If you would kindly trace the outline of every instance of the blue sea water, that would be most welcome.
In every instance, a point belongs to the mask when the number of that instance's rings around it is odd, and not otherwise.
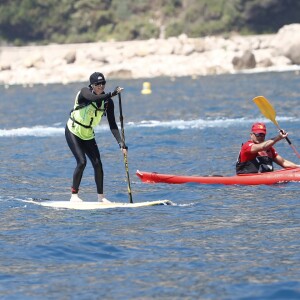
[[[1,147],[0,180],[0,299],[203,299],[245,300],[282,299],[300,299],[300,222],[300,183],[291,183],[268,186],[233,186],[186,184],[182,185],[150,184],[141,183],[135,174],[136,170],[192,175],[222,174],[233,175],[235,163],[241,143],[248,139],[251,124],[256,121],[266,121],[269,137],[275,136],[277,130],[274,124],[264,118],[251,99],[261,94],[269,99],[276,110],[279,125],[288,132],[293,144],[300,151],[299,124],[300,76],[294,72],[285,72],[170,79],[166,78],[151,79],[152,95],[141,95],[143,80],[113,80],[108,82],[106,89],[110,92],[117,85],[123,86],[122,102],[126,141],[129,147],[128,164],[134,202],[170,199],[176,206],[161,206],[138,208],[121,208],[85,211],[45,208],[25,201],[32,199],[43,200],[69,200],[71,180],[75,162],[65,142],[64,127],[76,93],[85,84],[20,86],[0,87],[1,94],[0,143]],[[128,202],[126,175],[122,155],[105,121],[95,130],[105,173],[105,192],[108,199],[118,202]],[[92,166],[88,163],[81,185],[81,197],[87,201],[97,201]],[[282,141],[275,147],[283,157],[296,162],[300,161],[286,142]],[[118,102],[115,98],[115,118],[119,118]]]

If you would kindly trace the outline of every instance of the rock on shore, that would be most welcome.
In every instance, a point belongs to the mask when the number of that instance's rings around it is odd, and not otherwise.
[[[0,85],[20,84],[24,85],[42,83],[67,83],[80,81],[86,82],[91,72],[98,71],[102,72],[109,78],[150,78],[164,76],[176,77],[187,76],[193,77],[218,74],[245,72],[258,72],[262,70],[275,70],[300,69],[300,23],[283,26],[276,34],[249,36],[234,35],[228,38],[216,36],[209,36],[202,38],[189,38],[185,35],[166,39],[152,39],[144,41],[112,42],[105,42],[78,44],[14,47],[0,47]]]

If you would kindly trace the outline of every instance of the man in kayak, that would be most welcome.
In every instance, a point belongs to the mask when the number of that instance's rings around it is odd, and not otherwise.
[[[82,201],[78,196],[79,187],[86,164],[86,155],[90,160],[93,167],[99,202],[110,202],[104,197],[103,190],[103,172],[99,149],[95,140],[94,127],[99,124],[103,115],[107,117],[111,132],[117,141],[124,154],[127,154],[127,147],[122,141],[115,119],[114,110],[114,103],[111,97],[118,95],[124,88],[118,87],[111,93],[104,93],[106,81],[103,73],[95,72],[90,77],[90,82],[89,87],[84,87],[76,95],[74,108],[71,111],[70,116],[65,129],[65,135],[67,143],[77,162],[73,175],[73,182],[71,190],[72,193],[70,201]]]
[[[242,174],[255,173],[270,172],[274,171],[273,162],[274,162],[284,168],[295,168],[300,166],[292,162],[285,159],[278,154],[273,146],[278,142],[288,136],[288,133],[282,130],[281,130],[277,136],[269,140],[265,141],[266,131],[266,127],[264,123],[256,123],[252,125],[250,136],[250,140],[243,144],[241,148],[240,153],[236,165],[236,174]]]

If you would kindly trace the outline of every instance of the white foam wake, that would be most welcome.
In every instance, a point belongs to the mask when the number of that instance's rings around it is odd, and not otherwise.
[[[192,129],[219,128],[235,126],[233,127],[248,126],[252,123],[257,121],[257,119],[233,118],[219,118],[217,119],[209,119],[181,120],[160,121],[156,120],[146,120],[138,122],[129,122],[124,126],[127,128],[165,128],[185,130]],[[17,137],[32,136],[37,137],[60,136],[64,134],[64,127],[38,126],[31,127],[24,127],[12,129],[0,129],[0,137]],[[298,119],[290,117],[278,117],[277,120],[280,121],[287,121],[292,122],[299,121]],[[107,124],[96,127],[95,130],[97,132],[110,130]],[[264,121],[267,123],[270,123],[269,119]]]

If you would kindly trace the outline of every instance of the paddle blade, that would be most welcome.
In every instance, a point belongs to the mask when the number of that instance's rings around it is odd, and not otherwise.
[[[279,126],[276,120],[276,112],[275,110],[268,100],[263,96],[258,96],[253,99],[254,102],[258,107],[263,115],[270,120],[278,127],[280,127]]]

